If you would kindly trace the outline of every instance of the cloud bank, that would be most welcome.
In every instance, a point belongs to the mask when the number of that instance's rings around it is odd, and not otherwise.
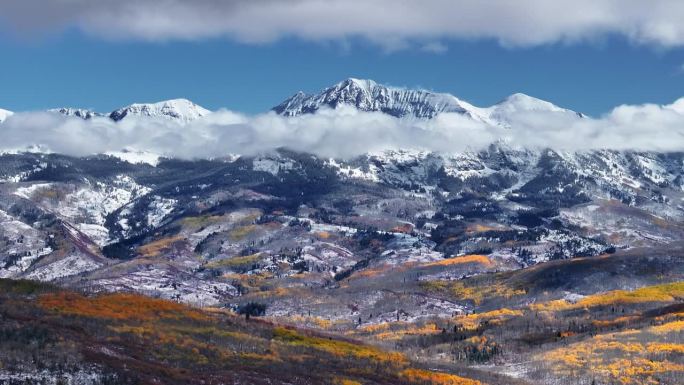
[[[222,110],[186,124],[163,118],[127,118],[117,123],[107,118],[82,119],[49,112],[34,112],[16,113],[0,124],[0,151],[15,151],[37,146],[53,152],[77,156],[119,151],[126,148],[186,159],[223,157],[231,154],[250,155],[267,152],[283,147],[326,157],[347,158],[370,152],[401,148],[445,152],[477,150],[497,141],[503,141],[512,146],[530,148],[549,148],[565,151],[600,149],[657,151],[664,152],[684,151],[684,97],[669,105],[624,105],[599,118],[580,118],[574,115],[535,111],[521,112],[510,116],[510,129],[489,125],[458,114],[442,114],[431,120],[400,119],[381,113],[363,112],[350,108],[322,110],[315,114],[285,118],[272,112],[252,116]]]
[[[115,39],[136,39],[152,41],[177,40],[196,40],[208,38],[225,37],[246,43],[265,43],[288,37],[318,41],[347,39],[359,37],[379,44],[387,49],[398,49],[412,46],[434,48],[444,39],[494,39],[507,46],[532,46],[549,43],[585,41],[612,35],[620,35],[638,43],[669,47],[684,45],[684,2],[677,0],[558,0],[489,0],[237,0],[8,0],[0,4],[0,19],[20,34],[77,28],[93,36]]]

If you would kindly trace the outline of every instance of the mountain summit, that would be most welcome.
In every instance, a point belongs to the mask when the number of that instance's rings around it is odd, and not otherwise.
[[[177,99],[167,100],[154,103],[137,103],[122,107],[106,114],[87,109],[75,108],[57,108],[48,110],[48,112],[57,113],[71,117],[77,117],[86,120],[98,117],[110,118],[115,121],[120,121],[130,116],[157,118],[163,118],[185,123],[195,120],[210,114],[212,112],[196,104],[188,99]],[[2,114],[0,111],[0,123],[2,120]]]
[[[584,114],[560,107],[552,103],[521,93],[516,93],[509,96],[500,102],[483,110],[483,112],[492,123],[502,126],[509,127],[512,120],[518,115],[530,112],[542,112],[560,114],[565,114],[569,116],[585,117]]]
[[[68,108],[64,108],[49,109],[48,112],[52,112],[59,113],[66,116],[72,116],[81,118],[87,120],[96,117],[101,117],[105,115],[88,109],[74,108]]]
[[[296,116],[315,112],[323,108],[337,108],[344,105],[353,107],[366,112],[381,112],[397,117],[433,118],[440,113],[459,113],[479,121],[502,126],[507,126],[514,115],[532,111],[544,111],[556,113],[567,113],[580,116],[584,115],[557,106],[549,102],[520,93],[513,94],[502,101],[490,107],[477,107],[448,93],[438,93],[426,90],[419,90],[391,87],[379,84],[372,80],[349,78],[315,94],[306,94],[300,91],[272,109],[277,113],[284,116]]]
[[[367,112],[382,112],[397,117],[404,117],[411,116],[419,118],[432,118],[441,112],[455,112],[470,115],[474,107],[450,94],[436,93],[424,90],[415,90],[385,86],[377,83],[372,80],[349,78],[313,95],[308,95],[302,92],[297,93],[272,109],[277,113],[286,116],[294,116],[315,112],[324,107],[335,108],[344,105],[352,106]]]
[[[109,114],[110,118],[115,121],[119,121],[128,116],[136,116],[153,117],[170,118],[183,122],[187,122],[198,119],[211,113],[212,112],[186,99],[174,99],[156,103],[140,104],[132,104],[114,111]]]

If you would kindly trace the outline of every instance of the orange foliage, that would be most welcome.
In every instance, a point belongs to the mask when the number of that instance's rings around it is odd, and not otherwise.
[[[525,294],[525,291],[521,289],[515,289],[502,284],[493,283],[485,286],[466,286],[463,282],[458,281],[454,282],[451,282],[448,287],[452,296],[456,298],[473,301],[477,306],[485,300],[493,298],[503,298],[508,299],[517,296]]]
[[[446,266],[462,264],[471,263],[476,263],[481,264],[488,267],[493,265],[493,263],[487,256],[483,255],[465,255],[465,256],[450,258],[426,264],[425,266],[429,267],[434,266]]]
[[[469,379],[454,375],[445,373],[427,371],[425,370],[409,368],[411,369],[406,369],[401,372],[402,377],[412,382],[421,383],[425,383],[433,385],[482,385],[482,383],[476,380]]]
[[[349,280],[366,279],[381,276],[384,274],[389,272],[396,273],[408,270],[415,267],[418,264],[415,262],[406,262],[399,265],[386,264],[382,264],[377,266],[357,271],[349,278]],[[345,287],[346,281],[340,286]]]
[[[529,307],[536,311],[559,311],[585,308],[601,306],[608,306],[616,304],[633,304],[653,302],[670,302],[684,297],[684,282],[676,282],[674,283],[644,287],[631,291],[617,290],[593,295],[585,297],[574,303],[564,300],[559,300],[538,304],[534,304]]]
[[[442,333],[442,329],[435,323],[427,323],[425,324],[413,323],[402,321],[398,321],[396,322],[385,322],[362,326],[353,331],[349,331],[347,334],[352,335],[368,337],[378,340],[399,340],[406,336],[427,335]]]
[[[654,343],[649,343],[647,347],[647,351],[654,354],[661,353],[675,353],[684,354],[684,344],[666,343],[660,343],[656,342]]]
[[[151,298],[133,294],[120,293],[103,295],[94,297],[86,297],[79,294],[64,292],[42,295],[38,301],[40,306],[47,310],[65,314],[88,317],[127,320],[135,320],[148,321],[160,318],[173,318],[208,319],[208,316],[187,306],[164,300]]]
[[[482,313],[471,314],[463,316],[456,317],[456,320],[462,328],[470,330],[475,329],[479,326],[482,321],[487,321],[491,324],[496,324],[501,323],[508,319],[513,317],[522,316],[523,312],[520,310],[513,310],[505,308],[504,308]]]
[[[329,365],[337,371],[312,373],[324,383],[344,385],[359,385],[367,379],[383,378],[388,383],[406,383],[442,385],[479,385],[480,382],[449,374],[410,368],[408,359],[401,353],[387,351],[352,340],[340,340],[331,335],[322,335],[275,326],[268,322],[245,322],[223,309],[199,310],[170,301],[123,293],[88,296],[71,292],[58,292],[33,296],[28,303],[32,315],[37,314],[42,324],[47,319],[51,325],[63,325],[70,330],[82,330],[88,341],[95,337],[118,346],[133,349],[136,359],[145,364],[143,368],[176,367],[182,372],[222,373],[231,368],[254,368],[257,374],[261,367],[294,369],[303,373],[318,364]],[[426,324],[419,332],[435,332],[439,330],[435,324]],[[36,312],[36,304],[48,314]],[[328,320],[316,320],[327,326]]]
[[[662,325],[652,327],[648,330],[657,334],[663,334],[671,332],[681,332],[684,328],[684,320],[678,320],[680,321],[669,322]]]
[[[484,313],[469,314],[464,316],[457,316],[456,320],[461,328],[470,330],[477,329],[481,322],[487,321],[491,325],[502,323],[508,319],[514,317],[518,317],[523,315],[522,310],[513,310],[505,308],[501,308],[501,309],[489,311]]]
[[[466,233],[476,233],[490,231],[495,230],[499,230],[500,228],[485,225],[479,224],[474,224],[476,225],[471,225],[466,228]]]
[[[320,350],[339,357],[353,357],[359,359],[367,359],[379,362],[395,364],[395,365],[408,363],[403,354],[394,352],[386,352],[374,347],[343,341],[301,334],[293,330],[277,326],[274,330],[274,338],[287,344]]]
[[[367,325],[360,327],[359,330],[360,331],[368,333],[375,333],[383,331],[389,330],[392,324],[388,322],[382,322],[382,323]]]
[[[404,224],[398,225],[391,229],[391,232],[409,234],[413,231],[413,225],[411,224],[406,223]]]
[[[403,338],[404,336],[437,334],[443,331],[436,324],[432,323],[427,324],[422,326],[415,326],[407,324],[407,328],[402,330],[390,331],[382,332],[375,335],[375,338],[382,340],[397,340]]]
[[[578,370],[583,370],[603,378],[608,382],[626,385],[652,383],[656,383],[659,375],[684,371],[684,365],[666,360],[655,361],[653,354],[666,354],[673,353],[678,354],[684,352],[684,345],[678,344],[662,343],[658,342],[645,345],[639,341],[648,338],[648,331],[629,330],[624,332],[596,336],[587,340],[568,345],[539,355],[536,358],[542,361],[547,361],[552,363],[554,371],[560,375],[576,376]]]
[[[639,316],[621,316],[623,317],[618,317],[614,319],[608,320],[592,320],[592,325],[598,327],[606,327],[621,326],[626,324],[631,321],[639,319]]]
[[[293,316],[283,316],[271,318],[276,322],[285,324],[296,325],[300,327],[310,327],[318,329],[327,330],[332,328],[338,321],[332,321],[324,318],[313,316],[302,316],[297,315]]]
[[[363,385],[359,382],[354,380],[344,378],[336,377],[333,382],[334,385]]]

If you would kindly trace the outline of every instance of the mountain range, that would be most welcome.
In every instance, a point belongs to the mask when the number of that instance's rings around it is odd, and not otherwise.
[[[522,148],[500,141],[474,150],[440,152],[395,148],[339,159],[283,148],[260,154],[236,154],[220,158],[176,159],[130,149],[82,156],[43,152],[38,148],[0,154],[0,339],[0,383],[67,383],[88,385],[114,383],[405,384],[531,385],[650,384],[680,385],[684,364],[681,336],[684,319],[684,153],[603,149],[566,151],[550,148]],[[585,115],[518,93],[490,107],[476,107],[451,95],[383,86],[369,80],[348,79],[313,95],[295,94],[268,113],[290,119],[331,109],[356,109],[411,122],[439,119],[440,114],[455,114],[508,131],[517,114],[583,119]],[[212,112],[182,98],[153,104],[134,104],[106,114],[69,107],[48,112],[85,120],[167,119],[183,125],[209,117]],[[237,319],[245,313],[266,318],[266,322]],[[1,110],[0,132],[12,113]],[[668,108],[684,112],[681,102]]]
[[[536,111],[568,114],[582,116],[583,114],[559,107],[549,102],[520,93],[513,94],[495,105],[483,108],[475,106],[450,94],[421,90],[416,90],[392,87],[379,84],[371,80],[349,78],[316,94],[309,95],[300,91],[272,109],[277,113],[286,116],[295,116],[308,113],[313,113],[323,108],[330,108],[334,109],[343,106],[351,106],[361,111],[372,112],[382,112],[398,118],[410,117],[431,119],[441,113],[455,113],[464,115],[478,121],[498,125],[506,125],[511,114],[529,111]]]
[[[276,113],[288,117],[313,113],[326,108],[331,109],[350,107],[366,112],[380,112],[399,118],[431,119],[442,113],[454,113],[463,115],[477,121],[499,126],[508,127],[511,116],[526,112],[543,112],[563,114],[583,117],[582,113],[559,107],[549,102],[520,93],[510,95],[497,104],[487,107],[477,107],[450,94],[385,86],[370,80],[348,78],[315,94],[306,94],[300,91],[271,109]],[[137,103],[117,109],[109,113],[102,113],[86,109],[65,107],[47,110],[52,112],[84,119],[105,118],[120,121],[129,116],[170,119],[183,123],[187,123],[206,116],[213,112],[185,99],[173,99],[154,103]],[[0,110],[0,123],[10,115],[10,111]]]

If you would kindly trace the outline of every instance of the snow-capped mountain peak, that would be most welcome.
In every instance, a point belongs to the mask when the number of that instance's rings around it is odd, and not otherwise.
[[[128,116],[158,117],[178,120],[182,122],[187,122],[195,120],[205,116],[212,112],[186,99],[173,99],[154,103],[139,104],[138,103],[127,106],[114,111],[109,114],[110,118],[115,121],[119,121]]]
[[[425,90],[415,90],[381,85],[372,80],[352,78],[348,78],[324,90],[317,94],[309,95],[302,92],[298,92],[273,109],[276,113],[286,116],[294,116],[315,112],[322,108],[336,108],[343,105],[351,106],[365,112],[382,112],[397,117],[431,118],[442,112],[454,112],[471,115],[474,117],[478,115],[471,105],[449,94],[437,93]]]
[[[8,110],[2,109],[0,109],[0,123],[7,119],[10,116],[14,114],[13,112]]]
[[[386,86],[367,79],[348,78],[316,94],[310,95],[300,91],[272,109],[283,116],[296,116],[315,112],[322,108],[337,108],[342,105],[351,106],[366,112],[382,112],[400,118],[409,117],[430,119],[441,113],[459,113],[478,121],[501,127],[510,127],[511,118],[517,113],[533,111],[546,111],[556,113],[566,113],[582,117],[584,115],[557,106],[549,102],[520,93],[513,94],[491,107],[478,107],[464,101],[451,94],[418,89],[409,89]]]
[[[504,127],[510,127],[513,120],[518,115],[530,112],[544,112],[560,114],[564,114],[575,117],[584,117],[583,114],[567,109],[558,106],[552,103],[521,93],[514,93],[498,103],[490,107],[483,109],[492,123]]]
[[[368,79],[348,78],[338,84],[339,88],[344,89],[348,89],[352,90],[356,89],[360,89],[364,91],[369,94],[371,94],[374,88],[378,87],[378,85],[375,81]]]
[[[72,108],[64,108],[58,108],[47,110],[50,112],[59,113],[68,116],[78,117],[87,120],[96,117],[101,117],[105,115],[88,109]]]
[[[568,111],[551,103],[522,93],[514,93],[492,107],[500,109],[505,109],[511,111],[515,110],[518,111],[551,111],[553,112]]]

